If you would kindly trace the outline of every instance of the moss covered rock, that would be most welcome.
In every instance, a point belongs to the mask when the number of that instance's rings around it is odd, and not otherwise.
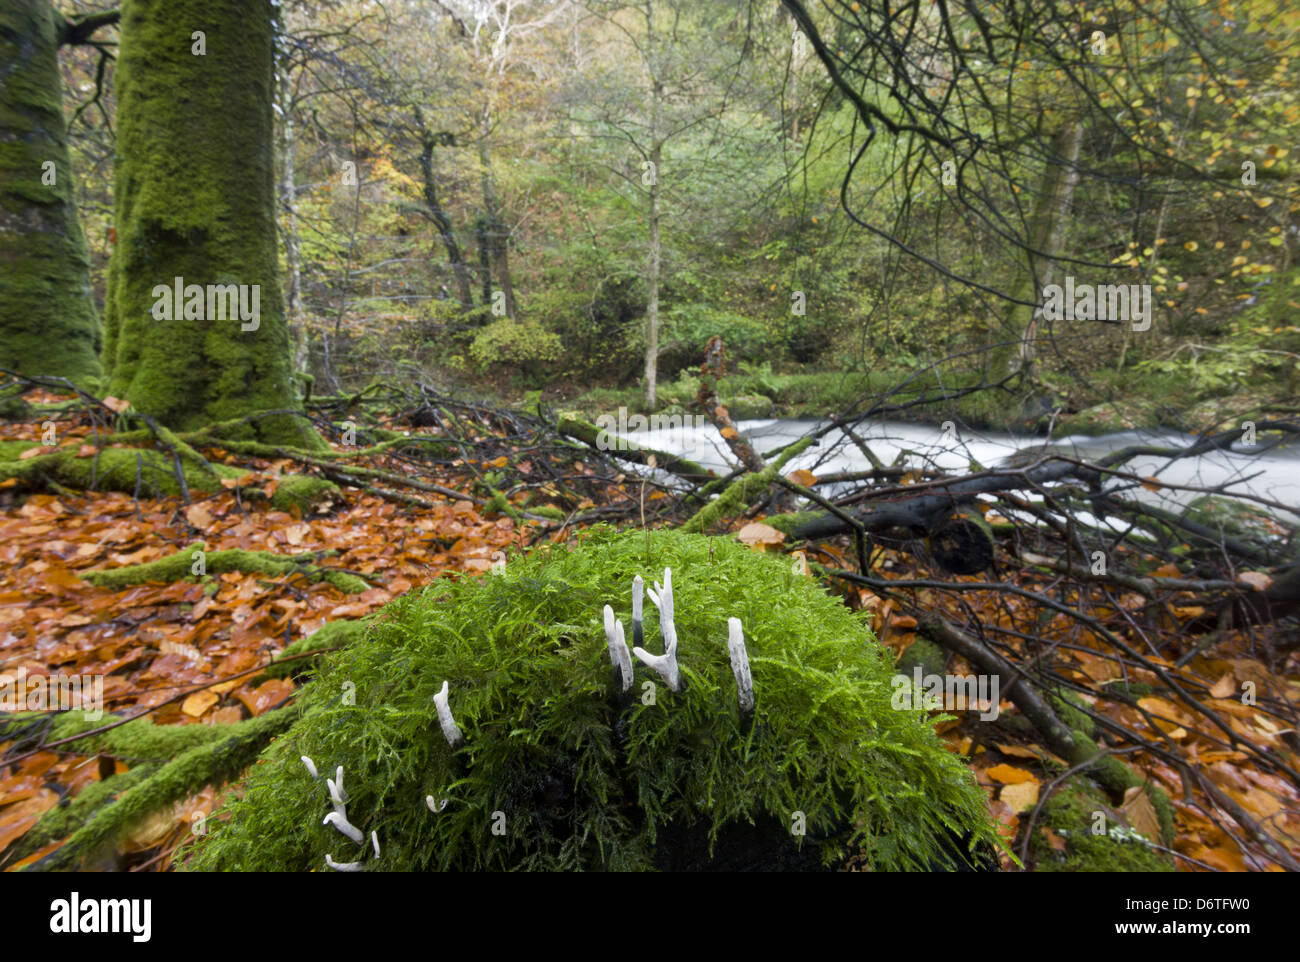
[[[225,823],[197,842],[188,867],[202,869],[304,870],[325,868],[325,857],[375,870],[628,869],[821,865],[860,851],[871,865],[888,870],[950,866],[996,844],[984,797],[960,759],[943,748],[923,714],[890,709],[892,660],[855,614],[785,564],[727,540],[667,532],[617,534],[598,528],[578,548],[544,548],[480,579],[440,580],[393,602],[374,619],[364,639],[333,655],[302,694],[303,716],[262,757]],[[602,621],[606,602],[629,624],[632,576],[660,580],[671,567],[684,690],[676,694],[637,660],[631,693],[615,688]],[[757,703],[750,725],[742,721],[727,646],[729,616],[743,621]],[[323,775],[343,767],[347,819],[366,839],[358,845],[321,821],[332,810]],[[454,751],[442,733],[432,700],[445,681],[464,743]],[[643,648],[663,650],[650,603]],[[312,778],[299,756],[313,758],[323,777]],[[370,832],[377,833],[381,855],[372,852]]]
[[[774,403],[771,398],[761,395],[736,395],[725,405],[734,420],[748,420],[768,418],[772,415]]]

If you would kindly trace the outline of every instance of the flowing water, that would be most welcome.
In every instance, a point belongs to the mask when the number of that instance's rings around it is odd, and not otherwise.
[[[1251,495],[1274,503],[1260,507],[1293,522],[1300,521],[1300,446],[1293,445],[1255,454],[1239,443],[1234,449],[1174,461],[1150,455],[1134,457],[1118,469],[1143,477],[1155,477],[1166,485],[1205,488],[1223,494]],[[968,429],[901,422],[869,422],[854,431],[884,464],[930,465],[954,473],[996,468],[1011,457],[1030,457],[1045,444],[1042,438]],[[638,444],[684,456],[719,471],[729,471],[736,461],[715,426],[694,424],[629,431],[624,436]],[[1130,431],[1092,437],[1079,436],[1051,442],[1052,452],[1091,461],[1130,445],[1152,445],[1175,449],[1193,443],[1194,437],[1173,432]],[[783,473],[802,467],[819,474],[870,470],[870,461],[837,429],[824,436],[819,444],[789,462]],[[766,454],[819,428],[823,422],[808,420],[763,420],[743,422],[738,425],[760,454]],[[1176,511],[1206,492],[1164,487],[1155,492],[1137,482],[1115,479],[1106,484],[1130,496]]]

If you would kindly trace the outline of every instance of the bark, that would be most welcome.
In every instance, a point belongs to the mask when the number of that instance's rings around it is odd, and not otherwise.
[[[89,253],[76,210],[57,53],[60,40],[73,29],[46,0],[6,0],[0,8],[0,367],[31,374],[62,376],[81,383],[102,373],[98,356],[103,337],[91,290]]]
[[[1042,287],[1051,283],[1055,270],[1054,258],[1063,248],[1066,220],[1079,177],[1077,166],[1082,137],[1082,124],[1075,122],[1064,127],[1054,136],[1051,146],[1051,157],[1043,174],[1029,226],[1029,245],[1038,253],[1026,252],[1027,262],[1026,269],[1013,293],[1018,300],[1039,302]],[[1038,318],[1035,309],[1024,304],[1013,304],[1008,315],[1008,325],[1012,342],[994,353],[994,374],[998,379],[1010,373],[1019,373],[1031,384],[1037,371],[1035,361]]]
[[[266,410],[295,408],[289,341],[278,277],[275,196],[273,42],[272,7],[263,0],[125,0],[116,80],[118,115],[115,214],[118,242],[111,264],[105,354],[110,374],[109,390],[170,427],[186,429]],[[259,316],[248,321],[199,310],[200,319],[154,319],[162,288],[180,277],[185,285],[237,285],[258,298]],[[264,436],[302,442],[305,430],[297,419],[285,414],[257,422]],[[206,54],[194,53],[196,29],[205,34]]]

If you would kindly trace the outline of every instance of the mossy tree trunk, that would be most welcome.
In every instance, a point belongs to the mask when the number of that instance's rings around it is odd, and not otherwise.
[[[273,98],[273,8],[269,0],[124,0],[116,81],[118,115],[115,211],[118,241],[110,269],[105,358],[111,391],[171,427],[185,430],[263,410],[293,408],[290,342],[277,275]],[[171,304],[173,320],[155,317],[163,286],[176,287],[176,277],[208,294],[193,315],[188,291],[183,305]],[[296,419],[286,416],[259,422],[265,438],[283,440],[301,439]],[[238,285],[255,318],[230,317],[229,298],[211,296],[216,285]]]
[[[0,7],[0,367],[36,374],[64,376],[78,383],[99,375],[100,324],[90,288],[89,255],[75,206],[57,50],[68,26],[47,0],[6,0]]]

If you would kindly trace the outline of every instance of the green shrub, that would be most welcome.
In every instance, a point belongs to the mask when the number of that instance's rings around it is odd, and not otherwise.
[[[596,528],[578,548],[543,548],[479,579],[441,580],[392,602],[371,624],[365,639],[333,655],[301,696],[304,714],[252,769],[244,795],[231,804],[229,821],[198,842],[191,869],[300,870],[324,868],[326,855],[377,870],[644,869],[694,864],[680,850],[695,847],[706,861],[712,840],[743,837],[758,846],[798,848],[828,864],[858,850],[880,870],[950,866],[971,855],[952,840],[965,835],[973,852],[996,844],[982,793],[959,758],[942,747],[924,714],[890,709],[892,660],[854,613],[785,563],[725,539],[665,532],[619,534]],[[673,693],[638,660],[631,694],[615,693],[601,610],[609,602],[629,631],[631,578],[662,579],[664,567],[672,568],[683,693]],[[727,645],[727,618],[743,621],[757,703],[751,727],[741,723]],[[361,846],[321,822],[331,808],[322,778],[344,768],[348,819],[367,836]],[[432,700],[445,680],[450,682],[450,705],[466,741],[454,752],[442,734]],[[655,616],[647,598],[646,649],[663,650]],[[806,818],[807,838],[791,837],[797,811]],[[312,757],[323,777],[313,782],[299,756]],[[425,803],[428,796],[450,802],[438,815]],[[382,854],[370,851],[370,832],[377,832]]]
[[[470,349],[471,358],[482,370],[496,363],[526,367],[539,362],[554,361],[560,357],[562,350],[560,339],[537,323],[530,321],[520,322],[510,319],[503,319],[492,322],[475,337]]]

